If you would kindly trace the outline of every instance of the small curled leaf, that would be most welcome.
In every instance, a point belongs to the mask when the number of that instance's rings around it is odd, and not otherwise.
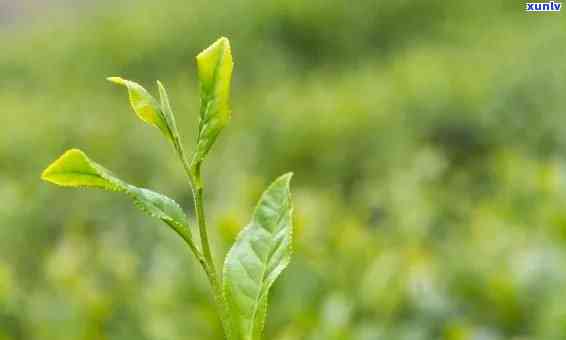
[[[221,131],[229,121],[231,116],[230,101],[230,90],[233,65],[230,43],[227,38],[223,37],[215,42],[209,47],[197,55],[196,59],[200,86],[200,92],[201,104],[199,122],[199,131],[197,141],[197,148],[194,155],[193,162],[198,163],[202,162],[212,146]]]
[[[158,83],[161,99],[161,104],[143,87],[138,83],[118,77],[108,77],[107,80],[114,83],[124,86],[128,89],[129,99],[131,107],[141,120],[159,129],[171,142],[176,143],[178,139],[178,134],[175,122],[164,87],[159,81]]]
[[[157,83],[159,92],[160,102],[161,111],[171,134],[172,141],[174,145],[179,151],[182,147],[180,136],[177,129],[176,122],[169,100],[168,95],[165,88],[162,83],[158,79]]]
[[[109,191],[121,192],[130,197],[138,208],[150,216],[161,220],[179,233],[190,234],[190,230],[188,220],[185,214],[179,205],[173,200],[163,195],[144,188],[140,188],[129,184],[116,177],[108,170],[99,164],[93,161],[83,152],[77,149],[72,149],[67,151],[44,170],[41,177],[44,180],[63,187],[76,187],[97,188]]]

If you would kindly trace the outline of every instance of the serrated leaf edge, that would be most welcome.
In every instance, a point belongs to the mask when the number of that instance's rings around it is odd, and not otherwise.
[[[275,280],[267,286],[266,285],[264,292],[260,292],[257,301],[259,301],[254,307],[254,311],[252,314],[251,335],[261,335],[263,331],[265,324],[268,306],[268,296],[272,285],[274,284]],[[288,202],[291,227],[289,229],[289,255],[287,259],[279,269],[275,272],[276,280],[282,272],[286,269],[289,264],[294,251],[293,244],[293,221],[292,221],[294,210],[291,191],[289,186],[288,195]],[[227,269],[226,262],[230,257],[235,248],[235,246],[253,226],[253,224],[249,224],[241,230],[228,253],[226,254],[223,271],[223,279],[225,280],[227,276]],[[285,177],[289,177],[288,184],[290,187],[290,182],[294,174],[291,171],[278,177],[266,188],[260,197],[252,213],[252,220],[255,215],[264,196],[279,180]],[[258,316],[257,311],[262,312],[261,324],[255,333],[255,322]],[[230,294],[226,289],[226,284],[223,283],[222,288],[222,292],[226,301],[228,302],[227,296]],[[261,303],[263,298],[265,298],[265,308],[261,309]],[[262,283],[265,279],[265,272],[262,275]],[[233,320],[230,320],[231,327],[234,327]],[[240,335],[239,328],[235,334]],[[228,303],[228,307],[230,310],[230,303]]]
[[[134,205],[148,216],[159,219],[174,229],[179,228],[186,228],[190,231],[188,220],[186,225],[172,218],[165,213],[157,214],[149,210],[136,195],[135,190],[147,190],[157,195],[161,196],[172,204],[181,211],[183,211],[182,207],[174,200],[160,193],[144,188],[134,186],[123,181],[114,176],[112,172],[101,165],[92,161],[82,150],[73,148],[66,151],[54,161],[42,172],[41,179],[48,182],[62,187],[98,189],[107,191],[123,193],[132,199]],[[52,168],[62,159],[66,157],[72,152],[77,152],[81,154],[86,162],[93,168],[98,176],[109,183],[109,187],[103,187],[83,185],[72,185],[61,183],[54,181],[47,175]],[[84,173],[86,175],[94,177],[92,174]]]

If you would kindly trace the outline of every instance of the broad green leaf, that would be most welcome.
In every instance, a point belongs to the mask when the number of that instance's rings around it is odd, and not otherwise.
[[[125,193],[134,201],[135,205],[147,214],[164,222],[174,229],[190,233],[188,219],[178,204],[173,200],[163,195],[144,188],[139,188],[126,183],[114,176],[111,172],[87,157],[85,153],[77,149],[72,149],[67,151],[44,170],[42,174],[42,179],[60,186],[69,187],[83,187],[98,188],[110,191],[115,191]]]
[[[233,66],[230,44],[228,38],[222,37],[215,42],[209,47],[197,55],[196,59],[200,86],[200,90],[201,104],[199,122],[199,131],[197,141],[197,148],[194,155],[193,162],[198,163],[202,162],[212,146],[221,130],[226,126],[230,119],[231,114],[230,103],[230,88]]]
[[[132,108],[139,118],[145,122],[159,129],[166,137],[169,140],[175,144],[178,142],[178,132],[165,90],[162,84],[158,82],[159,91],[161,99],[161,104],[142,86],[135,82],[118,77],[110,77],[106,79],[120,85],[124,86],[128,89],[129,99]]]
[[[271,286],[290,261],[292,237],[292,206],[290,194],[290,181],[293,174],[286,174],[275,180],[263,194],[258,203],[251,221],[242,231],[226,257],[223,274],[223,287],[226,300],[232,317],[231,322],[236,340],[260,340],[266,316],[268,294]]]

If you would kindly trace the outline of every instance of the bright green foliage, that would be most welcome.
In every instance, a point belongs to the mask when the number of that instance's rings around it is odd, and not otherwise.
[[[85,153],[77,149],[72,149],[67,151],[44,170],[42,174],[42,179],[61,186],[70,187],[91,187],[114,191],[121,191],[123,187],[119,180],[113,177],[110,172],[88,158]]]
[[[144,188],[139,188],[128,184],[126,192],[133,200],[136,206],[151,216],[160,219],[178,232],[190,234],[190,230],[188,220],[181,207],[173,200],[161,194]]]
[[[83,187],[98,188],[111,191],[123,192],[127,195],[134,201],[135,205],[147,214],[161,220],[177,231],[190,234],[188,219],[178,204],[173,200],[163,195],[144,188],[139,188],[132,185],[128,184],[117,178],[108,170],[88,158],[85,153],[77,149],[72,149],[67,151],[50,165],[42,174],[42,179],[61,186],[68,187]]]
[[[118,77],[108,77],[107,80],[120,85],[127,87],[128,91],[129,99],[132,108],[139,118],[145,122],[159,129],[166,136],[168,140],[175,144],[178,139],[178,134],[174,117],[170,107],[167,95],[162,84],[158,82],[159,91],[161,99],[161,104],[144,88],[138,83]]]
[[[233,67],[233,63],[229,39],[222,37],[202,52],[196,57],[200,87],[201,106],[200,111],[199,130],[197,142],[197,148],[194,155],[193,163],[198,163],[202,162],[214,143],[219,133],[229,121],[231,116],[230,101],[230,86]]]
[[[226,258],[224,269],[224,279],[223,283],[224,293],[231,313],[233,330],[239,340],[260,340],[265,320],[269,289],[280,274],[290,262],[292,234],[292,207],[290,193],[290,181],[293,174],[286,174],[275,180],[263,194],[258,203],[251,221],[241,233]]]
[[[206,212],[218,270],[239,229],[248,223],[260,194],[277,176],[293,169],[294,237],[292,262],[271,288],[264,339],[279,340],[566,340],[566,54],[566,13],[542,13],[534,17],[526,16],[519,1],[468,0],[394,1],[359,0],[351,5],[341,1],[186,1],[54,1],[0,1],[2,48],[0,55],[0,102],[2,106],[0,147],[0,340],[220,340],[222,331],[211,313],[208,284],[197,262],[184,254],[182,243],[160,221],[147,218],[121,194],[57,187],[38,179],[43,169],[70,147],[76,147],[129,183],[158,191],[176,200],[185,210],[196,235],[191,195],[162,132],[140,121],[129,105],[127,89],[105,81],[106,76],[118,75],[142,84],[159,102],[157,78],[166,86],[189,160],[196,144],[199,102],[195,56],[222,34],[230,39],[235,64],[231,97],[232,117],[203,164]]]
[[[143,121],[158,128],[174,146],[188,177],[194,197],[194,205],[201,243],[200,248],[193,243],[187,217],[176,202],[161,194],[125,183],[103,167],[91,160],[81,150],[73,149],[66,152],[43,172],[42,179],[61,186],[70,187],[89,187],[126,193],[133,200],[136,206],[150,216],[160,219],[167,224],[183,238],[199,262],[208,277],[227,340],[260,340],[266,317],[269,289],[290,261],[292,237],[292,207],[290,193],[290,182],[292,174],[285,174],[274,181],[261,197],[250,223],[240,234],[225,260],[223,282],[217,274],[208,240],[203,203],[203,185],[201,177],[201,165],[220,132],[230,119],[229,93],[233,65],[229,41],[225,38],[220,38],[196,57],[200,87],[201,105],[197,143],[191,163],[186,158],[167,93],[163,85],[157,80],[160,98],[159,102],[137,83],[117,77],[109,77],[110,81],[127,87],[131,106]]]

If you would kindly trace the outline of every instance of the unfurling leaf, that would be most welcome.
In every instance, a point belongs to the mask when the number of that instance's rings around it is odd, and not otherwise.
[[[223,287],[225,296],[232,319],[231,323],[236,340],[259,340],[265,321],[269,289],[280,274],[290,262],[292,237],[292,206],[290,194],[290,181],[293,174],[286,174],[275,180],[263,194],[258,203],[251,221],[240,234],[238,238],[226,257],[224,266]]]
[[[170,132],[173,139],[172,141],[175,147],[181,148],[181,143],[179,134],[177,128],[175,119],[174,114],[171,108],[169,100],[168,95],[165,88],[162,83],[158,79],[157,83],[159,92],[160,102],[161,111],[168,127]]]
[[[132,108],[139,118],[145,122],[157,128],[177,147],[179,136],[173,114],[170,107],[166,92],[162,84],[158,82],[161,104],[144,88],[139,84],[135,82],[118,77],[110,77],[106,79],[120,85],[125,86],[128,90],[129,100]]]
[[[110,191],[122,192],[129,196],[134,202],[136,206],[147,214],[164,222],[176,231],[190,234],[190,230],[188,220],[180,206],[173,200],[163,195],[144,188],[139,188],[126,183],[114,176],[111,172],[87,157],[85,153],[77,149],[72,149],[67,151],[44,170],[42,174],[42,179],[55,184],[66,187],[83,187],[98,188]]]
[[[194,155],[193,162],[198,163],[202,162],[215,141],[218,135],[230,119],[231,114],[230,103],[230,88],[233,66],[230,44],[228,38],[222,37],[215,42],[209,47],[200,53],[196,58],[200,88],[200,92],[201,104],[199,122],[199,131],[197,141],[197,148]]]

